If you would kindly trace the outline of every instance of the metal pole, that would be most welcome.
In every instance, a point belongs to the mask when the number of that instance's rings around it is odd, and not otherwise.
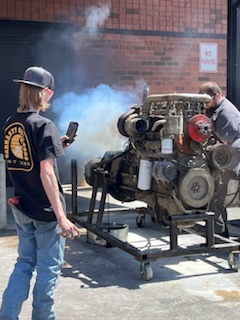
[[[77,184],[78,178],[77,165],[77,161],[76,159],[72,159],[71,162],[71,170],[72,194],[72,214],[75,215],[76,215],[78,210],[77,197],[77,190],[78,182]]]
[[[239,33],[238,29],[239,23],[239,10],[238,8],[240,4],[240,0],[228,0],[228,19],[227,42],[227,96],[233,103],[237,105],[238,109],[240,109],[240,98],[238,92],[239,83],[240,79],[238,74],[239,68],[239,59],[238,55],[239,51],[239,36],[238,38]]]
[[[6,170],[5,161],[2,154],[0,154],[0,229],[6,229],[7,225],[7,209],[6,190]]]

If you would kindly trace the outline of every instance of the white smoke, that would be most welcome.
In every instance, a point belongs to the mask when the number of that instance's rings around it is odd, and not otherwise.
[[[94,88],[86,89],[80,94],[69,92],[58,98],[53,100],[51,109],[56,115],[55,122],[61,135],[65,134],[70,121],[75,121],[79,122],[78,135],[76,141],[66,150],[63,164],[60,170],[64,174],[69,175],[70,159],[78,159],[79,167],[84,165],[88,160],[102,157],[106,151],[123,150],[127,139],[118,132],[117,126],[117,122],[120,116],[134,105],[140,103],[142,99],[143,89],[145,82],[142,80],[138,80],[133,87],[125,89],[120,89],[115,86],[110,86],[106,84],[100,84]],[[110,5],[105,3],[86,9],[85,14],[86,19],[85,24],[81,31],[73,35],[76,51],[82,48],[86,48],[91,44],[91,40],[102,36],[99,31],[99,27],[103,25],[110,13]],[[79,66],[78,75],[82,72],[79,61]]]
[[[87,8],[85,12],[86,18],[86,23],[85,28],[86,28],[91,31],[95,34],[98,32],[98,28],[102,26],[108,17],[110,13],[110,8],[108,4],[104,4],[100,7],[91,7]]]
[[[104,24],[110,13],[110,5],[106,3],[105,4],[101,4],[98,6],[94,6],[88,7],[85,11],[85,24],[81,31],[74,34],[74,39],[76,48],[78,49],[89,46],[88,45],[90,40],[99,37],[99,28]]]
[[[75,121],[79,122],[78,136],[76,141],[66,150],[72,158],[81,158],[84,162],[90,159],[103,156],[106,151],[119,150],[123,150],[126,139],[118,132],[117,125],[118,118],[132,107],[140,102],[139,93],[139,87],[131,88],[128,90],[120,90],[111,87],[105,84],[100,84],[97,88],[87,89],[80,95],[72,92],[64,94],[63,96],[53,101],[51,110],[58,115],[58,120],[55,122],[59,130],[61,135],[65,134],[70,121]]]

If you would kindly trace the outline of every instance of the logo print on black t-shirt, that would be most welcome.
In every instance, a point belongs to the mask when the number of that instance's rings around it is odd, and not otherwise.
[[[31,171],[33,167],[33,163],[30,145],[29,140],[26,134],[23,124],[16,122],[11,124],[5,129],[4,146],[4,156],[8,166],[8,170],[12,170]]]

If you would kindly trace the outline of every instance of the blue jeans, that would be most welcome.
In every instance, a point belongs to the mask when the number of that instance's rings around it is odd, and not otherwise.
[[[0,320],[17,320],[22,307],[23,302],[28,298],[30,286],[30,281],[35,270],[36,270],[36,279],[33,291],[32,320],[55,320],[54,301],[54,291],[59,280],[61,269],[64,259],[65,238],[56,234],[55,229],[57,222],[43,222],[32,219],[23,214],[13,205],[11,207],[16,223],[17,232],[19,237],[18,253],[19,255],[13,271],[10,277],[8,285],[3,295],[0,313]]]

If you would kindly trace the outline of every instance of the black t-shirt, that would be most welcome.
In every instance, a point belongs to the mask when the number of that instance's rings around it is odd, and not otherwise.
[[[56,158],[64,155],[62,144],[56,127],[53,122],[35,112],[28,112],[26,113],[16,113],[7,120],[4,129],[4,156],[6,161],[9,174],[15,190],[15,195],[20,198],[19,209],[28,216],[34,219],[42,221],[55,221],[56,217],[45,192],[40,177],[40,161],[47,159],[54,158],[54,171],[57,178],[59,189],[59,195],[64,211],[66,210],[65,200],[59,177]]]

